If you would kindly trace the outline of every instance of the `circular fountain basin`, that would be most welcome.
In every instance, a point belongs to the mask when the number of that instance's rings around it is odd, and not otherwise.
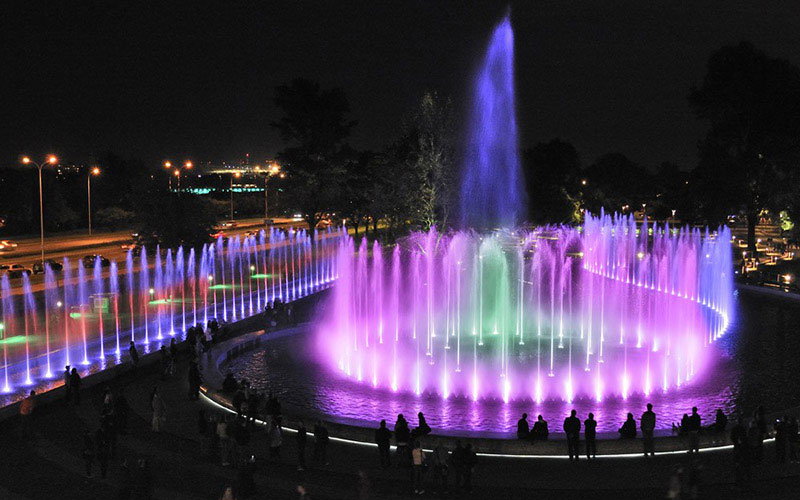
[[[726,337],[712,346],[711,362],[706,371],[686,385],[663,392],[656,391],[648,397],[636,392],[627,398],[609,397],[599,402],[592,398],[578,398],[571,403],[558,399],[550,399],[537,403],[530,399],[521,399],[504,402],[499,398],[484,398],[477,401],[463,397],[444,398],[434,393],[416,394],[412,392],[375,388],[348,378],[314,356],[314,327],[300,328],[281,335],[265,334],[262,344],[251,350],[242,349],[229,359],[220,359],[219,372],[231,371],[250,381],[258,391],[275,391],[288,415],[312,420],[317,418],[355,427],[373,427],[383,418],[392,425],[398,413],[403,413],[414,426],[417,412],[422,411],[437,435],[502,438],[512,437],[516,430],[516,422],[524,411],[532,422],[539,413],[548,421],[551,433],[560,433],[562,420],[574,408],[583,420],[589,412],[594,412],[601,438],[614,438],[628,411],[638,420],[647,402],[653,403],[657,414],[657,435],[671,435],[670,427],[694,406],[698,407],[705,424],[712,423],[715,409],[720,408],[735,419],[737,413],[750,414],[757,405],[763,404],[770,413],[800,404],[800,388],[795,375],[800,367],[800,341],[793,333],[793,327],[800,319],[800,303],[747,291],[739,294],[737,301],[738,318]]]

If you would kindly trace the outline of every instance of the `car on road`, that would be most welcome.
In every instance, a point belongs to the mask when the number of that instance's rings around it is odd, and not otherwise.
[[[27,268],[20,264],[0,264],[0,275],[7,275],[10,279],[21,278],[24,274],[28,275],[32,274],[32,270],[29,268]]]
[[[63,264],[55,259],[47,259],[43,262],[51,267],[49,268],[55,272],[59,272],[63,270]],[[33,274],[43,274],[45,271],[45,267],[39,260],[33,264],[32,269]]]
[[[18,244],[14,242],[7,240],[0,240],[0,251],[11,251],[15,250],[18,246]]]
[[[94,254],[84,256],[82,260],[84,268],[94,268],[95,262],[99,258],[102,267],[110,267],[110,260],[106,258],[101,255]]]

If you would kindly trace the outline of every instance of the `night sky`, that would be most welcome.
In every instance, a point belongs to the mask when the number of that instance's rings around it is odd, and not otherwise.
[[[167,2],[21,2],[2,6],[2,55],[0,113],[0,163],[13,164],[22,152],[38,156],[55,151],[65,163],[89,161],[109,150],[158,164],[164,158],[210,161],[235,160],[249,152],[254,160],[271,156],[283,146],[269,123],[277,118],[272,102],[273,88],[300,76],[345,89],[358,123],[350,143],[357,148],[380,148],[395,139],[399,124],[427,88],[450,96],[463,113],[474,69],[492,28],[506,10],[507,2],[379,1],[341,1],[300,1],[218,2],[214,4]],[[746,39],[768,53],[800,64],[800,10],[794,0],[647,1],[533,0],[511,3],[515,33],[519,122],[522,147],[558,136],[575,144],[585,165],[605,152],[618,151],[649,167],[668,160],[690,169],[695,163],[697,141],[705,130],[689,111],[685,96],[704,76],[707,57],[719,47]]]

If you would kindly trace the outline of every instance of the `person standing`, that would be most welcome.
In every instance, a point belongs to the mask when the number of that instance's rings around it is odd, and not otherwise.
[[[84,449],[82,454],[84,459],[86,474],[90,478],[92,475],[92,470],[93,464],[95,457],[95,444],[90,431],[86,431],[84,435]]]
[[[80,405],[80,390],[82,382],[81,378],[76,368],[73,367],[70,374],[70,381],[69,386],[72,394],[72,398],[75,402],[76,405]]]
[[[268,435],[270,451],[270,458],[280,459],[280,451],[282,443],[282,430],[280,425],[281,419],[279,415],[272,418]]]
[[[216,430],[216,434],[219,445],[221,466],[225,467],[230,465],[230,458],[232,446],[230,440],[230,431],[227,419],[225,415],[219,415]]]
[[[423,468],[425,457],[424,451],[422,449],[419,440],[415,440],[411,453],[412,459],[412,468],[414,493],[420,495],[424,494],[423,479]]]
[[[699,433],[701,429],[701,419],[697,407],[693,407],[692,412],[687,421],[689,444],[689,453],[699,452]]]
[[[65,404],[69,404],[70,399],[71,395],[70,380],[70,365],[66,365],[65,370],[63,374],[64,385],[65,389]]]
[[[654,443],[654,431],[656,423],[656,414],[652,411],[653,405],[649,403],[646,405],[647,409],[641,416],[640,425],[643,438],[644,456],[655,456]]]
[[[447,491],[447,478],[449,455],[448,450],[443,446],[441,442],[437,441],[432,454],[432,467],[434,487],[438,496],[442,497],[446,495]]]
[[[593,413],[589,413],[587,418],[584,422],[584,433],[586,444],[586,450],[587,460],[594,458],[596,458],[596,430],[597,422],[594,418]]]
[[[189,392],[188,393],[189,400],[194,401],[198,399],[200,395],[198,395],[201,382],[201,377],[197,363],[194,361],[190,361],[188,373]]]
[[[297,470],[301,472],[305,470],[305,454],[307,435],[307,431],[304,423],[300,420],[295,439],[296,439],[298,459],[298,465]]]
[[[328,430],[320,419],[315,426],[314,431],[315,442],[314,447],[314,458],[319,462],[328,465],[327,458],[327,449],[329,438]]]
[[[129,346],[129,355],[134,367],[138,366],[139,358],[138,350],[137,349],[133,340],[131,340]]]
[[[152,416],[152,430],[157,433],[161,432],[165,419],[166,407],[163,399],[159,393],[157,386],[153,391],[151,398]]]
[[[396,454],[399,466],[404,467],[408,467],[410,463],[408,449],[409,449],[410,431],[408,424],[403,415],[399,413],[394,430],[396,446]]]
[[[35,398],[36,394],[34,390],[31,390],[29,396],[22,400],[20,406],[21,432],[23,441],[31,438],[33,434],[32,429],[32,420],[35,407]]]
[[[568,449],[569,461],[577,461],[579,458],[579,439],[581,426],[581,422],[576,415],[576,410],[572,409],[569,417],[564,420],[563,429],[566,434]]]
[[[387,468],[391,465],[390,458],[390,442],[392,435],[391,431],[386,426],[386,421],[381,419],[380,425],[375,434],[375,441],[378,446],[380,463],[382,468]]]

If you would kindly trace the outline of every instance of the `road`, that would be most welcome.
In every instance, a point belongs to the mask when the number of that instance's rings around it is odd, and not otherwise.
[[[49,238],[45,237],[45,258],[59,260],[68,257],[73,263],[78,262],[84,255],[99,254],[111,260],[115,260],[124,267],[124,263],[127,251],[123,249],[122,245],[130,243],[132,239],[130,230],[96,234],[91,236],[78,234],[56,236]],[[19,264],[28,267],[40,259],[40,240],[36,238],[27,238],[19,240],[13,240],[19,244],[14,251],[0,253],[0,264]],[[225,235],[233,235],[242,234],[250,230],[256,230],[263,227],[263,218],[237,220],[235,228],[224,230]],[[275,227],[305,226],[304,222],[297,219],[275,219]],[[44,275],[31,275],[31,287],[34,292],[39,291],[43,285]],[[22,287],[22,279],[15,279],[10,281],[15,293]],[[103,276],[107,275],[106,269]]]

